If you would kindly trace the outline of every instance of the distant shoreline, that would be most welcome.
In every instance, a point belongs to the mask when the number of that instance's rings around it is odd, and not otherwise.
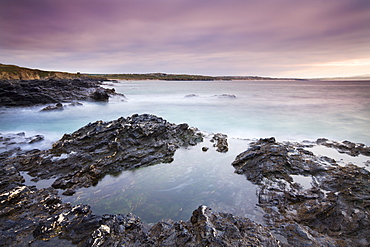
[[[56,71],[45,71],[37,69],[33,69],[12,65],[0,64],[0,80],[23,80],[46,79],[52,78],[55,79],[72,79],[77,78],[99,80],[150,80],[179,81],[234,81],[239,80],[252,81],[250,80],[259,81],[346,81],[350,80],[357,81],[370,81],[370,75],[355,76],[349,77],[315,78],[281,78],[257,76],[208,76],[202,75],[180,74],[154,73],[136,74],[138,73],[106,74],[100,73],[102,74],[80,73],[81,72],[71,73]]]
[[[292,78],[274,78],[270,77],[248,76],[208,76],[200,75],[178,74],[154,73],[147,74],[86,74],[89,76],[93,76],[104,77],[113,80],[154,80],[177,81],[224,81],[247,80],[285,80],[302,81],[306,81],[306,79]]]

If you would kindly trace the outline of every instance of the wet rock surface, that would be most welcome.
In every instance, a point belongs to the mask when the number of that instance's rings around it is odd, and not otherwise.
[[[185,222],[160,222],[154,225],[148,232],[139,218],[131,214],[125,215],[106,215],[100,216],[92,214],[89,206],[85,205],[72,206],[67,203],[62,203],[55,190],[50,188],[38,190],[34,187],[29,187],[22,184],[22,178],[13,167],[9,165],[1,167],[1,172],[5,172],[11,179],[1,184],[0,191],[0,240],[3,246],[142,246],[267,246],[279,246],[278,241],[271,234],[268,229],[245,218],[222,213],[213,212],[210,208],[203,206],[194,211],[190,220]]]
[[[41,111],[59,111],[64,110],[64,108],[62,104],[60,103],[58,103],[54,105],[50,105],[42,109]]]
[[[82,101],[108,101],[110,95],[116,95],[114,89],[105,89],[100,86],[101,81],[97,80],[76,78],[77,79],[56,79],[34,80],[0,80],[0,106],[31,106],[39,104],[54,104],[51,108],[55,106],[58,103],[69,102],[81,100]],[[49,110],[56,110],[54,109],[46,109]]]
[[[316,142],[317,144],[336,149],[338,152],[347,154],[351,156],[357,156],[361,154],[363,155],[370,156],[370,147],[365,145],[361,143],[355,143],[348,141],[336,142],[338,141],[331,141],[325,138],[318,138]]]
[[[25,152],[21,147],[40,142],[44,140],[44,136],[40,135],[35,135],[27,138],[24,132],[19,132],[21,133],[12,134],[14,133],[2,134],[0,132],[0,161],[10,157],[13,156],[17,156],[25,153]]]
[[[70,196],[77,188],[93,186],[107,174],[114,174],[124,170],[151,165],[162,162],[172,162],[175,151],[181,146],[194,145],[203,140],[202,134],[185,124],[176,125],[154,115],[142,114],[107,122],[99,121],[91,123],[71,134],[66,134],[48,150],[41,151],[33,150],[21,156],[16,156],[6,161],[12,164],[21,171],[27,171],[30,176],[34,177],[34,180],[54,178],[56,179],[52,186],[55,188],[67,190],[63,193]]]
[[[218,152],[224,153],[228,151],[228,148],[227,135],[220,133],[216,133],[218,134],[214,134],[211,140],[211,142],[215,142],[214,143],[213,147],[214,146]]]
[[[19,171],[26,168],[37,178],[63,175],[58,181],[67,181],[63,184],[86,185],[91,183],[73,183],[77,181],[91,181],[92,174],[97,174],[96,169],[100,170],[102,174],[110,172],[109,167],[113,167],[114,171],[142,165],[149,165],[157,162],[170,161],[176,148],[186,145],[193,145],[202,140],[202,135],[190,128],[186,124],[176,125],[152,115],[135,115],[106,123],[100,121],[90,124],[71,134],[66,135],[49,150],[44,151],[32,150],[18,156],[11,155],[0,158],[0,242],[5,246],[164,246],[279,246],[276,238],[272,236],[268,229],[246,218],[234,216],[230,214],[214,212],[207,206],[201,206],[195,210],[190,220],[175,222],[170,221],[157,223],[148,229],[140,219],[132,214],[124,215],[94,215],[88,205],[79,205],[73,206],[62,202],[56,190],[52,188],[38,189],[34,186],[27,186]],[[89,176],[81,176],[86,169]],[[84,159],[87,154],[95,156]],[[70,153],[79,151],[80,155]],[[109,166],[104,165],[110,159]],[[30,140],[38,139],[33,136]],[[85,162],[91,165],[86,167]]]
[[[338,143],[321,139],[311,143],[279,143],[273,138],[261,139],[251,143],[249,149],[238,155],[232,164],[237,173],[245,175],[247,179],[258,185],[258,206],[264,210],[265,225],[258,224],[245,217],[235,216],[229,213],[215,212],[205,205],[199,206],[188,221],[167,221],[149,225],[143,222],[136,215],[94,215],[88,205],[74,205],[63,203],[55,188],[63,189],[66,195],[72,194],[79,188],[93,185],[106,175],[128,169],[155,164],[161,162],[171,162],[175,150],[181,146],[194,145],[202,141],[203,135],[186,124],[172,124],[159,117],[143,114],[106,122],[99,121],[91,123],[71,134],[66,134],[48,150],[21,150],[17,145],[22,144],[26,145],[42,141],[43,136],[26,137],[24,133],[0,135],[0,243],[5,246],[270,246],[370,246],[370,172],[352,164],[341,166],[333,159],[323,156],[316,156],[307,148],[317,145],[323,145],[342,150],[349,154],[356,153],[357,148],[365,156],[368,149],[365,145],[346,142]],[[49,178],[56,179],[52,188],[38,189],[34,186],[28,186],[19,171],[27,171],[35,180]],[[214,137],[215,147],[227,148],[227,135],[217,133]],[[309,185],[301,183],[300,179],[309,180]]]
[[[251,181],[259,186],[258,195],[260,207],[264,210],[267,223],[274,235],[278,237],[283,245],[292,246],[369,246],[370,242],[370,175],[369,171],[351,164],[344,166],[339,166],[336,161],[327,157],[317,157],[311,152],[305,149],[305,145],[286,143],[278,143],[273,137],[252,143],[249,149],[239,155],[232,164],[238,174],[243,174]],[[308,188],[295,181],[299,176],[303,179],[311,179],[311,184]]]
[[[153,242],[154,246],[279,246],[279,242],[270,232],[267,228],[253,222],[247,218],[233,216],[233,214],[212,212],[211,208],[202,205],[194,211],[190,221],[184,222],[159,222],[150,229],[149,234],[150,238]]]

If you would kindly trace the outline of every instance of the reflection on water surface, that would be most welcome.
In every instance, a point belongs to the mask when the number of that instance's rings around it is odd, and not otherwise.
[[[212,143],[207,140],[199,145],[177,150],[173,162],[168,164],[160,164],[123,172],[119,174],[107,176],[94,187],[80,189],[73,197],[64,197],[64,201],[68,201],[74,204],[81,203],[91,205],[93,212],[97,214],[123,214],[132,213],[139,216],[144,221],[150,223],[166,219],[179,220],[189,220],[192,212],[200,205],[204,204],[217,211],[229,212],[238,215],[249,217],[258,221],[259,214],[256,207],[257,199],[255,186],[247,181],[245,177],[234,173],[234,169],[231,164],[236,155],[248,147],[248,141],[232,139],[229,142],[230,151],[226,153],[218,153],[212,147]],[[211,147],[206,153],[201,150],[202,145]]]

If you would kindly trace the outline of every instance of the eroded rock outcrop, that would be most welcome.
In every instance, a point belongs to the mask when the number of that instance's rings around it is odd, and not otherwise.
[[[370,242],[370,172],[354,165],[339,166],[336,161],[327,157],[316,157],[302,145],[287,143],[278,143],[273,137],[252,143],[249,149],[237,156],[233,164],[237,173],[243,174],[251,181],[259,186],[258,196],[260,205],[265,211],[265,217],[269,225],[282,242],[288,245],[297,246],[368,246]],[[299,178],[312,180],[309,187],[305,187],[295,180]]]
[[[228,213],[220,213],[214,212],[208,207],[203,205],[194,211],[190,221],[186,222],[159,222],[150,229],[149,235],[155,246],[240,246],[280,246],[278,241],[270,232],[267,228],[253,222],[247,218],[234,216]]]
[[[74,78],[76,79],[56,79],[34,80],[12,81],[0,81],[0,106],[30,106],[40,104],[52,104],[77,101],[108,101],[110,95],[118,95],[113,89],[105,89],[99,86],[100,80]],[[122,97],[125,97],[121,94]]]
[[[95,184],[107,174],[113,174],[128,169],[151,165],[162,162],[171,162],[176,149],[181,146],[194,145],[202,141],[202,134],[195,129],[190,127],[186,124],[172,124],[161,118],[153,115],[143,114],[115,120],[108,122],[99,121],[91,123],[71,134],[66,134],[57,142],[53,146],[50,150],[40,151],[33,151],[22,156],[18,156],[7,160],[20,170],[25,171],[36,180],[40,179],[57,178],[53,184],[53,188],[66,189],[65,194],[73,194],[75,189],[82,187],[88,187]]]

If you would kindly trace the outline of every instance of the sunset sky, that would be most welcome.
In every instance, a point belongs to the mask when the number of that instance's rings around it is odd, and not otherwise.
[[[47,70],[88,73],[144,73],[159,72],[181,74],[224,75],[248,75],[282,77],[298,77],[303,78],[348,76],[370,74],[370,0],[173,0],[0,0],[0,63]]]

